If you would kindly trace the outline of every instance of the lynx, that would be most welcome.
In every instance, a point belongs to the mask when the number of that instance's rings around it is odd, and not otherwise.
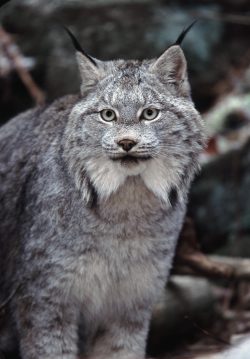
[[[205,142],[204,128],[202,120],[191,99],[185,57],[180,45],[185,33],[157,59],[140,61],[132,60],[100,61],[85,53],[73,35],[69,32],[75,45],[81,83],[80,95],[66,96],[47,106],[35,108],[19,115],[0,129],[0,176],[1,180],[0,237],[0,302],[7,302],[0,323],[8,323],[1,328],[0,349],[5,352],[18,345],[22,359],[75,359],[79,357],[99,359],[144,359],[146,342],[152,310],[167,281],[185,212],[189,187],[198,166],[198,159]]]

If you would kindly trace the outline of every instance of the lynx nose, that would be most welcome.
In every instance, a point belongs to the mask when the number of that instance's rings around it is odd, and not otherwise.
[[[122,147],[124,151],[125,151],[129,152],[137,143],[136,141],[129,139],[125,139],[118,141],[118,145]]]

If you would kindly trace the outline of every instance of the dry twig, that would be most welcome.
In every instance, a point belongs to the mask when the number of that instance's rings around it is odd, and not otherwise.
[[[196,238],[195,231],[191,220],[187,219],[182,233],[179,247],[177,252],[176,261],[175,273],[182,274],[187,274],[200,275],[211,278],[218,279],[250,280],[250,259],[236,258],[211,255],[204,255],[200,250]]]
[[[10,60],[22,81],[32,97],[38,105],[44,104],[45,100],[45,96],[43,92],[36,84],[32,78],[29,72],[23,67],[22,62],[22,55],[19,49],[9,34],[4,30],[2,26],[0,26],[0,41],[2,45],[4,51],[8,59]]]
[[[20,286],[20,285],[15,288],[14,289],[6,299],[1,303],[0,304],[0,315],[1,317],[1,312],[4,311],[5,307],[7,307],[7,306],[18,290],[19,290]]]
[[[225,279],[250,280],[250,259],[237,258],[218,256],[206,256],[200,252],[195,252],[192,254],[187,254],[179,257],[177,266],[176,271],[179,274],[198,274],[202,275],[206,277],[218,279]]]

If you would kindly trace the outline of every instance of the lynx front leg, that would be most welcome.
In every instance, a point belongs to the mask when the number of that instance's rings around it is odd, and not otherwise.
[[[71,307],[61,303],[62,299],[60,295],[48,295],[39,293],[40,298],[25,295],[18,299],[16,306],[16,318],[20,341],[20,347],[22,359],[76,359],[78,351],[77,346],[77,312]]]
[[[148,332],[149,323],[149,319],[143,318],[145,319],[135,320],[127,318],[124,322],[120,323],[107,323],[108,329],[100,332],[95,341],[93,350],[88,358],[93,359],[143,359],[145,356],[146,341]]]

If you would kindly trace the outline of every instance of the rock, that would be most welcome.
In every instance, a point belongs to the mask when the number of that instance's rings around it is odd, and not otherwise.
[[[216,296],[211,285],[206,279],[174,275],[176,276],[172,276],[167,288],[161,297],[154,311],[152,321],[149,337],[148,351],[150,355],[154,356],[163,353],[167,348],[169,349],[178,343],[178,348],[183,340],[193,335],[194,331],[194,325],[203,326],[211,322],[215,311]]]
[[[203,116],[205,121],[209,136],[214,136],[218,134],[225,134],[234,131],[243,126],[246,125],[246,128],[250,123],[250,93],[244,94],[232,94],[223,99],[212,109],[207,114]]]
[[[232,150],[227,153],[220,156],[216,159],[204,165],[200,174],[195,181],[191,189],[190,198],[189,213],[194,221],[197,232],[198,238],[204,250],[209,252],[216,251],[216,253],[230,256],[249,257],[250,253],[249,239],[250,231],[250,138],[240,149]]]
[[[238,339],[236,343],[233,343],[233,345],[224,350],[218,353],[211,354],[207,354],[195,356],[194,355],[193,359],[249,359],[250,347],[250,337],[248,332],[248,335],[243,336],[239,338],[236,339]]]

